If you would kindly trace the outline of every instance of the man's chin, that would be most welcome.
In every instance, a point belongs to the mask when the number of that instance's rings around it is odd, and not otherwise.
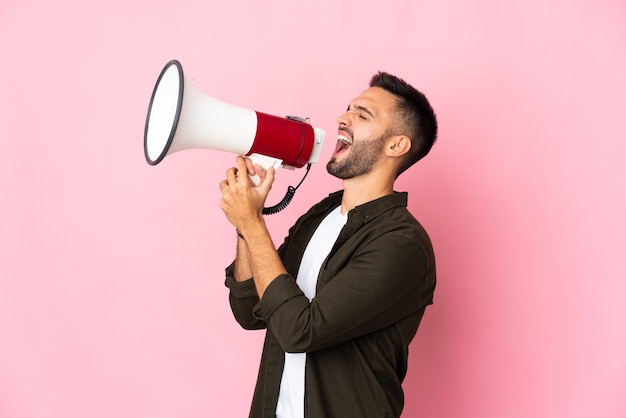
[[[346,172],[345,168],[345,164],[337,163],[335,159],[331,157],[331,160],[327,163],[326,168],[328,173],[337,178],[344,180],[350,177]]]
[[[336,172],[337,164],[336,160],[333,156],[328,162],[326,166],[326,169],[328,173],[334,176],[336,176]]]

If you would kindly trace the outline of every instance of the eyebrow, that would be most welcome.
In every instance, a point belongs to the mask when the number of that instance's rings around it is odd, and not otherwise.
[[[372,117],[373,119],[374,117],[374,116],[372,112],[367,108],[361,105],[354,105],[351,107],[355,110],[361,111],[366,113]],[[350,110],[351,106],[348,106],[347,110]]]

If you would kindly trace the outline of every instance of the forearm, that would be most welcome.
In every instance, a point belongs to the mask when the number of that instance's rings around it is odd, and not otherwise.
[[[278,276],[287,272],[281,261],[262,216],[255,219],[251,219],[242,226],[241,231],[244,238],[240,240],[238,248],[241,254],[238,253],[238,259],[242,270],[237,275],[238,279],[248,273],[253,277],[259,298],[262,298],[266,288]],[[244,261],[247,261],[247,265],[244,265]]]
[[[233,276],[236,282],[241,282],[247,280],[253,277],[252,271],[250,266],[250,262],[248,252],[247,245],[244,239],[238,236],[237,239],[237,249],[235,262],[234,267],[234,272]]]

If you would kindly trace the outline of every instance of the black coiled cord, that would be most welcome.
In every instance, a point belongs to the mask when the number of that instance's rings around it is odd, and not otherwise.
[[[262,213],[264,215],[270,215],[275,214],[281,211],[287,207],[290,203],[294,196],[296,191],[300,186],[304,180],[307,176],[311,167],[311,163],[307,163],[307,168],[305,174],[298,185],[296,187],[290,186],[288,188],[285,195],[281,201],[277,204],[273,206],[267,208],[263,208]]]

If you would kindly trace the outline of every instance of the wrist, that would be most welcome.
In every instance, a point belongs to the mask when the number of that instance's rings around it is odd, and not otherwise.
[[[235,226],[235,231],[238,237],[243,240],[249,243],[256,240],[256,238],[259,234],[268,233],[263,216],[255,217],[253,216],[246,219],[242,222]]]

